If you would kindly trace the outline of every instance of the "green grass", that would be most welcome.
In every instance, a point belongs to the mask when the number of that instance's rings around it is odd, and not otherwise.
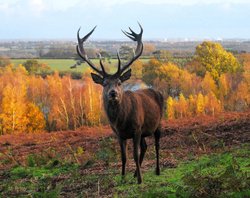
[[[45,63],[54,71],[68,71],[79,72],[83,73],[90,67],[85,63],[81,64],[81,65],[74,69],[70,69],[70,66],[74,65],[76,62],[75,60],[71,59],[36,59],[41,63]],[[104,64],[106,70],[111,72],[111,73],[116,71],[117,67],[117,63],[118,63],[117,59],[110,59],[111,63],[108,63],[108,61],[105,61]],[[23,63],[29,59],[11,59],[11,63],[12,63],[16,66]],[[98,67],[99,67],[99,59],[91,59],[92,62]],[[141,61],[146,62],[149,60],[147,59],[141,59]]]
[[[60,164],[62,165],[54,166],[28,167],[16,167],[11,170],[7,173],[0,175],[6,179],[0,181],[0,196],[6,197],[17,196],[17,195],[25,197],[58,197],[61,191],[61,185],[53,186],[53,178],[57,176],[77,169],[77,165],[73,164]]]
[[[69,71],[80,72],[84,73],[89,67],[86,63],[83,64],[74,69],[70,69],[70,66],[74,65],[76,62],[75,60],[71,59],[36,59],[41,63],[45,63],[54,71]],[[111,64],[106,61],[104,64],[108,70],[110,64],[111,66],[110,71],[113,72],[117,64],[117,60],[115,59],[111,59]],[[11,62],[15,65],[23,64],[27,59],[11,59]],[[92,59],[91,61],[97,66],[99,66],[99,59]]]
[[[63,71],[78,72],[83,73],[90,67],[85,63],[83,64],[74,69],[70,69],[70,66],[74,65],[76,62],[75,60],[71,59],[36,59],[41,63],[45,63],[50,66],[50,68],[54,71]],[[111,63],[105,62],[104,63],[106,70],[111,72],[115,72],[117,67],[117,59],[110,59]],[[182,67],[186,64],[186,62],[190,60],[191,59],[186,59],[174,58],[173,61],[175,63]],[[23,63],[29,59],[11,59],[11,63],[12,63],[16,66]],[[91,59],[92,62],[97,66],[99,66],[99,59]],[[143,58],[139,59],[144,63],[148,62],[149,60],[149,58]]]
[[[160,176],[155,176],[153,171],[144,173],[144,181],[142,185],[136,185],[131,173],[126,177],[125,182],[120,179],[118,175],[116,178],[116,183],[118,184],[116,188],[118,195],[125,197],[230,197],[245,197],[250,196],[250,154],[249,145],[240,149],[236,149],[231,152],[227,152],[220,154],[205,155],[194,161],[184,162],[180,163],[177,168],[169,169],[163,169]]]
[[[250,145],[243,145],[222,153],[201,156],[199,159],[190,161],[183,161],[175,168],[162,168],[160,176],[156,176],[153,170],[149,170],[143,173],[143,183],[139,186],[131,173],[129,173],[122,179],[120,174],[120,170],[104,167],[102,172],[94,173],[82,173],[85,167],[69,163],[65,163],[54,160],[46,163],[42,161],[40,166],[36,158],[35,163],[30,159],[27,167],[23,167],[19,166],[7,171],[0,172],[0,197],[10,197],[18,194],[24,197],[61,197],[68,195],[75,197],[94,197],[112,195],[112,197],[144,197],[148,198],[153,197],[243,197],[250,197]],[[66,178],[61,180],[57,178]]]

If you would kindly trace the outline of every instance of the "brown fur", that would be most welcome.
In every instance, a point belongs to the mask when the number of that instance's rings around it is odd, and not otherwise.
[[[122,173],[124,176],[125,172],[126,154],[126,149],[124,145],[127,139],[133,139],[134,143],[134,147],[141,145],[141,150],[140,165],[143,161],[143,157],[146,151],[146,143],[144,138],[151,135],[155,134],[156,144],[159,148],[160,128],[160,121],[162,116],[163,108],[163,99],[162,95],[158,92],[152,89],[146,89],[133,92],[129,91],[124,92],[120,103],[114,104],[110,104],[104,96],[104,102],[105,110],[109,119],[112,128],[116,134],[119,140],[121,147],[122,152],[123,168]],[[141,180],[140,166],[139,168],[135,174],[138,178],[138,183],[141,183],[142,179]],[[160,174],[159,167],[159,156],[157,156],[158,161],[157,164],[157,174]],[[138,142],[135,141],[139,138]],[[133,154],[136,155],[136,153]]]
[[[135,92],[127,91],[123,95],[121,105],[112,105],[106,104],[105,109],[111,125],[122,139],[128,139],[133,138],[134,130],[141,130],[141,135],[144,137],[152,135],[159,125],[163,109],[163,99],[161,93],[157,92],[152,89],[146,89],[142,90],[139,90]],[[112,112],[109,110],[112,109]]]

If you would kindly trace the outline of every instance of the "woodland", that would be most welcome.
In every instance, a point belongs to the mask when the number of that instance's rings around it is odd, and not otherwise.
[[[162,133],[160,141],[160,161],[161,175],[155,175],[155,151],[153,138],[147,138],[148,149],[142,165],[143,183],[138,185],[133,175],[135,168],[133,157],[132,142],[128,142],[128,152],[127,173],[125,177],[121,178],[120,148],[116,137],[109,126],[102,104],[102,87],[94,83],[90,77],[91,69],[85,69],[76,79],[72,73],[62,74],[57,71],[50,72],[50,65],[33,59],[18,65],[13,64],[9,58],[0,57],[0,197],[48,197],[52,198],[67,197],[187,197],[250,197],[250,54],[245,52],[238,53],[224,49],[220,43],[205,41],[196,46],[195,52],[192,56],[176,58],[171,51],[159,50],[140,59],[132,64],[132,78],[124,85],[124,89],[137,89],[150,87],[160,91],[164,97],[164,109],[162,121]],[[104,60],[105,68],[109,68],[109,60]],[[116,66],[111,65],[109,72],[113,71]],[[87,67],[86,63],[82,63],[83,67]]]

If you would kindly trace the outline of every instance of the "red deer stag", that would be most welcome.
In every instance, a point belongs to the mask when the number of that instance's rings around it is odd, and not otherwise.
[[[94,82],[103,86],[103,100],[105,110],[112,129],[118,138],[121,150],[122,168],[122,176],[126,175],[125,174],[126,156],[127,144],[126,145],[127,139],[133,139],[133,154],[136,165],[136,170],[134,176],[137,177],[138,184],[142,183],[141,169],[140,169],[147,147],[145,137],[154,134],[155,139],[156,159],[156,174],[160,175],[159,160],[159,143],[161,130],[160,127],[160,122],[163,110],[163,98],[160,93],[152,89],[148,89],[138,90],[134,92],[130,91],[124,91],[121,85],[125,81],[131,77],[131,70],[130,66],[135,60],[139,58],[142,53],[143,49],[142,36],[143,30],[140,24],[139,25],[141,30],[139,34],[137,34],[130,28],[129,28],[131,32],[127,32],[123,31],[124,34],[132,40],[137,42],[137,46],[132,59],[125,64],[122,65],[119,53],[117,53],[118,63],[118,71],[114,74],[107,74],[104,68],[101,57],[100,58],[100,62],[101,70],[96,67],[87,56],[83,44],[93,32],[96,27],[95,27],[84,37],[80,39],[79,34],[80,28],[77,33],[78,43],[77,48],[78,55],[98,74],[90,73]],[[139,144],[140,146],[140,158],[139,155]]]

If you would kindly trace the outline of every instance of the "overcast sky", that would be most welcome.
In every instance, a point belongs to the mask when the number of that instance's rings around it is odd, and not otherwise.
[[[96,25],[98,26],[91,38],[94,39],[121,39],[125,38],[120,29],[126,29],[130,26],[137,32],[139,29],[137,23],[138,20],[144,28],[144,39],[193,38],[203,39],[216,38],[250,38],[250,0],[0,0],[0,39],[70,39],[75,38],[77,29],[82,26],[81,35],[86,34],[89,30]]]

